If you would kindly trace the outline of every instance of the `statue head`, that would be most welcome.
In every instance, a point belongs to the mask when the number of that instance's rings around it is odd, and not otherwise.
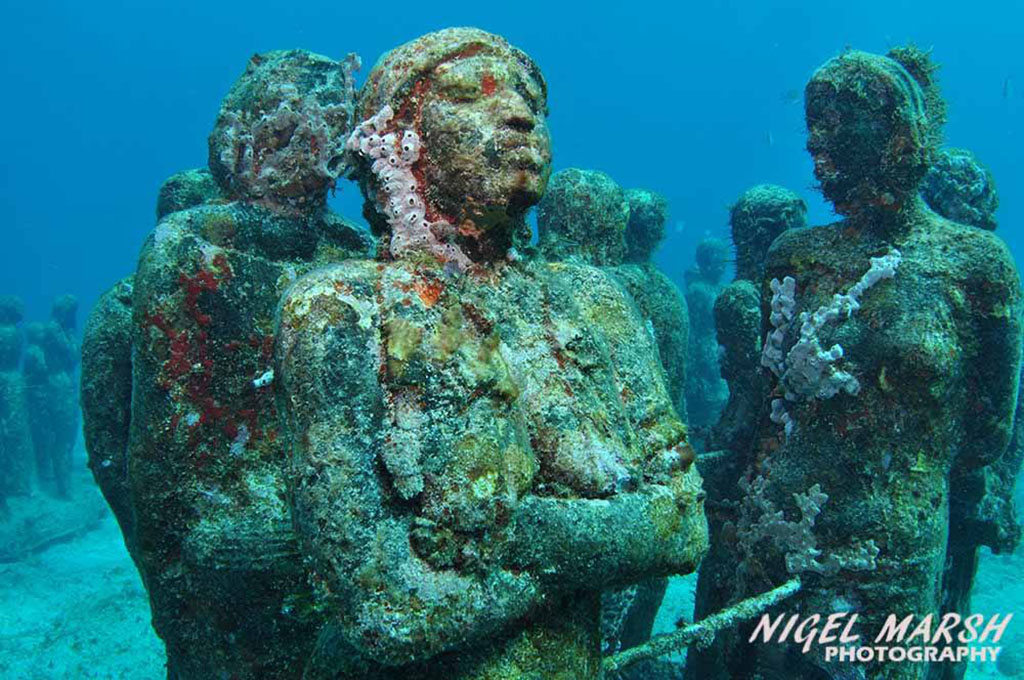
[[[65,331],[72,332],[77,328],[78,301],[76,297],[69,294],[58,297],[54,302],[51,309],[51,318]]]
[[[24,317],[24,305],[20,298],[12,295],[0,295],[0,325],[13,325],[22,321]]]
[[[649,261],[652,255],[665,236],[665,226],[668,214],[668,203],[662,195],[645,189],[629,189],[624,192],[629,205],[629,218],[625,232],[626,254],[627,261],[640,263]]]
[[[765,256],[772,242],[785,230],[806,226],[807,205],[799,195],[781,186],[762,184],[746,190],[730,209],[730,225],[736,258],[736,278],[760,283]]]
[[[725,241],[715,238],[706,238],[698,243],[695,256],[699,279],[712,284],[718,283],[724,274],[730,259],[728,246]]]
[[[918,80],[896,59],[855,51],[851,51],[830,60],[815,72],[805,90],[805,109],[808,134],[807,148],[814,160],[814,171],[825,197],[834,204],[836,211],[845,216],[866,215],[876,217],[898,214],[901,209],[916,198],[918,187],[930,165],[938,133],[937,108],[931,106]]]
[[[368,201],[366,216],[377,233],[391,234],[391,256],[421,245],[446,260],[482,262],[504,256],[517,233],[522,233],[526,211],[542,197],[550,171],[550,140],[546,122],[546,84],[536,64],[527,55],[498,36],[473,28],[451,28],[426,35],[384,54],[371,71],[359,95],[357,118],[376,124],[360,126],[349,143],[359,160],[358,176]],[[390,171],[385,164],[392,155],[395,161]],[[388,203],[402,198],[393,210]]]
[[[570,168],[556,172],[538,208],[537,218],[540,250],[548,260],[559,261],[574,257],[588,264],[596,266],[615,266],[623,263],[626,247],[624,236],[630,215],[630,207],[624,191],[612,178],[602,172]]]
[[[226,197],[247,201],[257,201],[272,207],[300,209],[319,208],[325,204],[326,195],[344,169],[344,139],[353,122],[354,82],[352,71],[358,67],[358,58],[352,55],[340,62],[301,49],[254,54],[250,59],[245,71],[224,98],[213,130],[209,138],[209,168]]]
[[[991,171],[968,150],[951,148],[942,150],[938,153],[922,184],[921,193],[928,206],[938,214],[956,222],[989,230],[995,230],[997,226],[995,214],[999,204],[997,188]]]

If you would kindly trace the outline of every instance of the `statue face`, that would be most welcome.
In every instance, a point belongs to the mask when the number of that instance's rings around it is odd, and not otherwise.
[[[809,116],[809,135],[807,147],[814,161],[814,172],[826,198],[840,205],[854,198],[851,194],[858,186],[885,184],[883,154],[893,136],[891,125],[862,102],[854,100],[843,106],[829,106],[818,116]]]
[[[826,198],[834,203],[838,212],[848,215],[868,211],[894,211],[913,195],[929,164],[922,91],[906,72],[890,59],[862,53],[852,53],[831,61],[819,70],[808,84],[805,93],[806,120],[809,134],[807,147],[814,160],[814,171]]]
[[[489,55],[478,55],[445,62],[436,67],[423,98],[420,130],[424,143],[426,161],[423,165],[429,201],[461,225],[468,218],[481,229],[487,229],[487,212],[520,213],[539,201],[550,173],[551,152],[549,132],[545,122],[546,102],[543,88],[520,64]]]

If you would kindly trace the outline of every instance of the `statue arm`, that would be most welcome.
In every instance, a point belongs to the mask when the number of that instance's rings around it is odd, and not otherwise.
[[[84,434],[89,466],[104,496],[111,507],[126,537],[133,536],[133,522],[129,495],[127,458],[132,398],[132,359],[131,355],[132,313],[132,277],[127,277],[101,296],[88,318],[83,335],[80,398],[83,416]]]
[[[972,264],[968,295],[978,302],[972,314],[975,321],[973,330],[978,349],[973,358],[968,387],[968,401],[979,410],[965,418],[966,435],[964,453],[968,464],[988,464],[1003,455],[1011,437],[1018,390],[1022,344],[1022,301],[1018,273],[1005,246],[989,233],[983,233],[994,242]]]
[[[516,516],[515,564],[541,574],[544,581],[562,587],[602,588],[660,575],[693,571],[707,548],[707,529],[703,506],[704,495],[683,424],[677,419],[668,394],[653,338],[621,288],[600,270],[581,266],[567,272],[578,281],[572,287],[583,318],[591,320],[606,342],[632,435],[631,449],[638,454],[639,472],[633,487],[604,498],[567,499],[532,496],[523,500]]]
[[[557,588],[604,588],[636,582],[648,577],[688,573],[696,569],[708,546],[699,475],[692,465],[687,472],[678,474],[671,484],[646,484],[637,491],[616,494],[608,499],[563,499],[532,496],[524,499],[517,512],[513,559],[515,566],[539,574],[545,584]]]

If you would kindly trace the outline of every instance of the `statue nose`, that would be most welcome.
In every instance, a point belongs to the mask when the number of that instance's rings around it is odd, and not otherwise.
[[[532,132],[536,126],[536,118],[526,101],[517,93],[510,91],[502,100],[501,104],[504,111],[504,126],[512,130],[527,133]]]

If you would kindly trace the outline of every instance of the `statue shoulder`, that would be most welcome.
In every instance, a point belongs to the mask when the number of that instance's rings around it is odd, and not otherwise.
[[[280,329],[283,334],[302,329],[321,329],[349,320],[363,328],[370,328],[379,312],[376,300],[376,289],[381,277],[382,264],[369,260],[349,260],[315,269],[299,278],[288,288],[283,296],[278,315]]]
[[[842,242],[842,222],[829,225],[789,229],[780,234],[772,243],[765,257],[765,272],[775,269],[793,269],[794,261],[805,259],[809,256],[825,257],[829,253],[835,250],[838,243]]]
[[[207,206],[203,205],[172,212],[160,219],[145,240],[141,249],[134,284],[144,289],[153,277],[176,279],[184,265],[195,263],[198,254],[203,248],[217,245],[203,238],[204,227],[219,220],[226,224],[232,219],[229,205]]]
[[[83,357],[86,362],[90,361],[94,355],[124,354],[124,360],[130,362],[130,353],[132,310],[132,300],[134,277],[128,276],[118,282],[100,296],[87,317],[83,332],[82,349]]]
[[[956,224],[949,235],[951,247],[956,248],[963,267],[970,278],[985,284],[1002,284],[1015,290],[1019,296],[1019,274],[1010,250],[1002,238],[990,231]]]
[[[351,260],[316,269],[299,278],[285,292],[279,306],[275,331],[275,382],[279,394],[289,405],[290,425],[296,432],[327,423],[349,423],[343,427],[364,426],[366,434],[373,429],[364,422],[367,416],[377,417],[380,405],[379,371],[381,358],[380,311],[376,298],[376,288],[381,276],[377,261]]]
[[[620,308],[629,308],[631,303],[627,291],[610,270],[589,265],[571,262],[551,262],[546,265],[548,275],[558,278],[561,283],[568,286],[577,302],[585,308],[591,308],[607,305],[609,314]]]

